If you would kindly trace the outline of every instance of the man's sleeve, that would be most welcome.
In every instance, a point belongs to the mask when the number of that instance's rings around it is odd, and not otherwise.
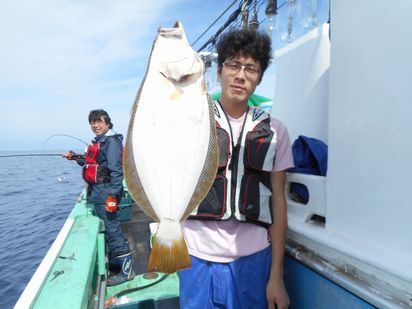
[[[275,160],[272,172],[283,171],[289,168],[294,167],[294,163],[293,158],[291,143],[287,129],[285,125],[280,121],[274,118],[271,118],[272,129],[276,132],[277,136],[275,158]]]
[[[119,139],[115,138],[108,138],[106,142],[107,148],[106,157],[110,176],[109,191],[109,196],[120,196],[122,189],[123,176],[122,163],[122,143]]]

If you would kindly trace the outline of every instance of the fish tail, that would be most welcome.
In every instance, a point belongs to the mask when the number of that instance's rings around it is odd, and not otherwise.
[[[183,235],[180,223],[175,221],[171,222],[166,221],[159,223],[159,227],[155,237],[148,263],[148,272],[152,272],[173,273],[179,270],[192,267],[189,254]]]

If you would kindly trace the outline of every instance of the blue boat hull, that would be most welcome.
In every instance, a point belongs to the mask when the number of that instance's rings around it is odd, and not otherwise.
[[[284,276],[286,287],[290,297],[291,302],[290,309],[314,308],[319,309],[349,309],[365,309],[378,308],[370,304],[343,288],[304,265],[295,259],[285,255],[284,268],[285,266],[285,272]]]

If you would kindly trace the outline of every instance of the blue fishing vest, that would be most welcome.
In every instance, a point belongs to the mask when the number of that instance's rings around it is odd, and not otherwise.
[[[214,102],[214,107],[219,150],[219,163],[217,175],[211,189],[206,197],[192,213],[189,219],[213,220],[227,220],[234,218],[242,222],[250,222],[267,227],[272,224],[271,187],[270,175],[274,165],[277,134],[271,128],[270,115],[259,108],[249,107],[244,122],[237,144],[233,141],[230,124],[227,116],[219,103]]]

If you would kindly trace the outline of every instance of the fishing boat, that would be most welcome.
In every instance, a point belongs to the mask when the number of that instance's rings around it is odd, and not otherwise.
[[[293,29],[293,9],[298,1],[291,0],[283,7],[285,28],[283,46],[275,48],[275,78],[267,78],[265,82],[270,92],[269,99],[262,101],[272,103],[271,114],[286,123],[292,142],[302,136],[321,141],[327,145],[327,172],[322,175],[297,172],[287,172],[286,194],[288,205],[288,235],[285,258],[285,281],[291,301],[291,308],[412,308],[412,213],[408,194],[412,178],[409,163],[412,150],[410,117],[412,97],[409,84],[409,76],[412,71],[412,32],[409,26],[409,13],[412,9],[412,3],[407,1],[353,0],[330,2],[330,20],[315,23],[316,15],[311,15],[312,26],[299,36]],[[152,234],[150,227],[152,222],[129,197],[127,189],[119,208],[122,225],[134,256],[136,279],[113,287],[106,287],[106,257],[102,222],[93,214],[83,191],[59,234],[18,301],[15,308],[174,308],[178,308],[179,282],[177,274],[145,273]],[[295,184],[305,188],[307,196],[306,200],[300,200],[292,193]],[[268,20],[282,11],[272,12],[274,1],[268,1]],[[248,5],[253,10],[253,1],[241,1],[240,12]],[[305,1],[315,5],[320,1]]]
[[[15,308],[102,308],[111,304],[118,305],[122,303],[137,304],[142,304],[148,308],[178,308],[178,278],[176,274],[171,275],[155,273],[146,274],[148,255],[150,251],[150,237],[149,224],[152,220],[143,213],[131,200],[126,188],[124,195],[119,204],[119,215],[124,233],[128,241],[135,260],[134,270],[138,274],[134,280],[112,287],[106,287],[105,280],[107,274],[106,267],[107,263],[102,221],[93,212],[93,205],[87,203],[85,191],[80,194],[76,204],[55,240],[18,301]],[[125,305],[120,308],[130,308]]]

